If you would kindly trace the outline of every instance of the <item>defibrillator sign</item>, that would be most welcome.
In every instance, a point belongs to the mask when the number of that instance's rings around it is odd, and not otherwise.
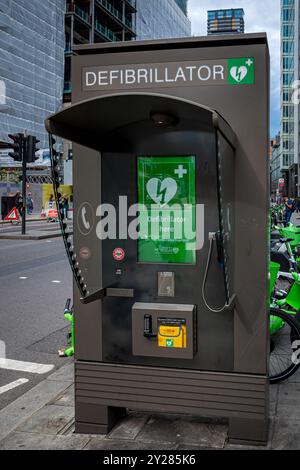
[[[254,58],[244,57],[238,58],[221,59],[217,61],[207,60],[161,63],[155,64],[151,63],[145,64],[139,64],[98,67],[83,67],[83,91],[112,90],[134,88],[134,89],[143,88],[202,85],[250,85],[254,84],[255,67],[255,62]]]
[[[195,156],[169,157],[150,157],[138,157],[138,200],[140,208],[140,228],[138,244],[138,256],[139,262],[172,263],[180,263],[195,264],[196,258],[196,213],[195,206],[196,202],[195,187]]]

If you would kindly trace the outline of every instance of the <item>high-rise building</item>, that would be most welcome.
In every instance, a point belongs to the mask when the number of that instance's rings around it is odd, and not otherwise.
[[[188,0],[175,0],[175,1],[177,4],[179,6],[186,16],[187,16],[187,6]]]
[[[298,169],[299,167],[299,107],[292,102],[292,95],[294,91],[292,85],[294,81],[299,80],[299,0],[281,0],[281,155],[280,166],[281,176],[285,181],[288,195],[293,196],[299,193]]]
[[[56,112],[61,104],[63,87],[64,68],[63,63],[63,54],[65,41],[64,30],[64,22],[65,0],[29,0],[0,0],[0,146],[5,147],[8,140],[8,133],[17,133],[27,130],[28,134],[35,135],[40,141],[40,148],[48,147],[47,137],[44,126],[44,120],[50,114]]]
[[[65,71],[64,102],[71,101],[71,57],[74,53],[72,45],[112,41],[120,41],[183,37],[191,35],[191,23],[187,16],[187,0],[67,0],[65,25],[66,33]]]
[[[95,43],[113,41],[125,41],[135,39],[136,35],[135,30],[136,0],[66,0],[65,30],[66,34],[65,63],[65,73],[64,102],[71,101],[71,58],[73,54],[73,45]]]
[[[244,15],[244,11],[241,7],[236,9],[228,9],[212,10],[208,11],[208,20],[207,29],[208,35],[223,34],[231,34],[244,33],[245,29]]]
[[[191,23],[187,15],[187,0],[137,0],[137,9],[136,26],[137,40],[161,39],[166,38],[186,37],[191,35]]]
[[[280,169],[281,163],[281,147],[280,143],[281,141],[280,137],[280,133],[278,133],[275,138],[271,139],[270,144],[270,157],[271,163],[270,161],[271,175],[271,194],[274,199],[279,196],[283,196],[285,191],[284,184],[282,180],[281,167]]]

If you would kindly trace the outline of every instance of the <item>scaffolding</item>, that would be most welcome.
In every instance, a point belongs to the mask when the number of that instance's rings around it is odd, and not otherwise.
[[[8,142],[8,133],[17,133],[26,130],[29,134],[37,136],[41,148],[48,147],[47,137],[44,128],[44,120],[48,115],[56,112],[60,106],[62,99],[64,68],[63,59],[65,37],[64,36],[64,22],[65,0],[30,0],[0,0],[0,81],[5,92],[5,97],[2,96],[0,107],[0,142]]]

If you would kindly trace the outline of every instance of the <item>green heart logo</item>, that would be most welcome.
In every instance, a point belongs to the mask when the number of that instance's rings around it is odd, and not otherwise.
[[[238,67],[236,66],[235,66],[231,68],[230,73],[233,79],[238,83],[244,80],[244,79],[247,75],[248,71],[247,67],[243,66]]]
[[[146,188],[149,195],[154,202],[162,207],[167,204],[173,199],[177,192],[178,188],[177,183],[174,179],[170,178],[166,178],[162,181],[157,178],[153,178],[148,181]]]

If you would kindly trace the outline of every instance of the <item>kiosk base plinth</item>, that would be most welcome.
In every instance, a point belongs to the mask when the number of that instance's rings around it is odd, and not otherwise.
[[[267,418],[263,420],[231,418],[229,420],[229,430],[228,435],[230,444],[243,445],[262,446],[266,446],[268,441],[268,425],[269,423]]]
[[[97,405],[81,404],[76,406],[75,421],[75,432],[82,434],[108,434],[120,419],[125,416],[126,412],[125,408],[119,408],[111,407],[103,405]]]

